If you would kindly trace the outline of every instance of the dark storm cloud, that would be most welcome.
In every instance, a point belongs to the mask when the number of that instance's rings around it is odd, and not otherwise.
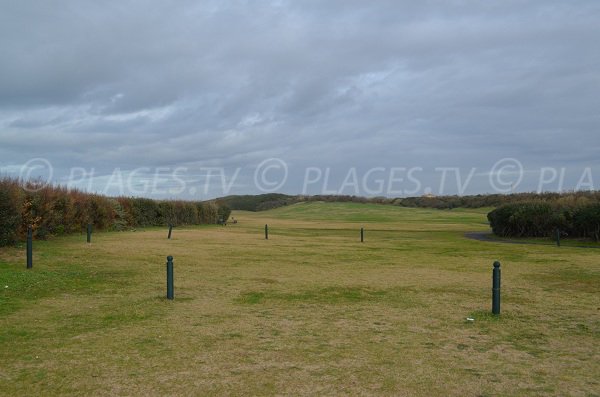
[[[5,1],[0,14],[0,166],[9,171],[33,157],[47,158],[64,178],[70,167],[95,168],[106,177],[115,166],[128,171],[137,167],[186,166],[192,176],[202,166],[250,167],[269,157],[281,157],[298,171],[306,167],[335,167],[343,177],[350,167],[422,167],[431,173],[437,167],[477,168],[482,172],[504,157],[516,157],[529,169],[550,166],[577,168],[592,167],[600,173],[600,112],[600,46],[600,4],[595,1],[421,1],[186,2],[132,1],[106,2],[65,1],[61,2]],[[284,190],[298,193],[303,182],[291,180]],[[474,185],[473,191],[486,191],[485,185]],[[238,188],[249,189],[247,180]]]

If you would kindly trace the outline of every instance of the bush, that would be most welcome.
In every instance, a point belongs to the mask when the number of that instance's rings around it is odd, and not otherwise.
[[[18,239],[18,229],[20,221],[20,214],[19,207],[21,206],[19,198],[13,188],[8,184],[0,183],[0,246],[12,244]]]
[[[214,202],[204,202],[199,205],[199,211],[200,223],[205,224],[214,224],[218,223],[218,205]]]
[[[574,226],[584,237],[593,238],[596,242],[600,242],[600,203],[596,203],[580,207],[573,213],[573,220]]]
[[[556,229],[560,229],[562,235],[572,237],[582,237],[593,238],[598,242],[600,235],[600,203],[594,203],[571,201],[551,204],[542,201],[509,204],[502,206],[489,213],[488,218],[493,231],[496,235],[504,237],[547,237],[554,236]]]
[[[227,222],[229,218],[231,213],[231,209],[228,206],[224,205],[220,205],[218,209],[218,218],[224,222]]]
[[[44,239],[53,235],[59,235],[84,230],[89,222],[98,230],[125,230],[132,227],[157,226],[164,226],[168,224],[197,224],[201,223],[216,224],[219,216],[228,217],[231,211],[228,207],[221,208],[216,202],[159,201],[143,198],[129,198],[125,197],[111,198],[53,186],[44,186],[35,182],[24,183],[13,179],[5,178],[0,180],[0,246],[11,244],[25,238],[28,225],[32,225],[35,239]]]

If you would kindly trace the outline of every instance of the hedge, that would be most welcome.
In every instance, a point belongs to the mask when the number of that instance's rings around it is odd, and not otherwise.
[[[158,201],[145,198],[123,197],[114,198],[72,190],[58,186],[46,186],[31,182],[24,182],[4,177],[0,182],[0,246],[12,244],[24,239],[29,225],[33,226],[35,238],[44,239],[50,236],[82,231],[90,222],[97,230],[123,230],[137,227],[175,225],[217,224],[220,217],[227,220],[231,211],[226,205],[213,202],[197,202],[177,200],[166,200]]]
[[[586,202],[582,203],[572,202],[561,202],[551,203],[540,201],[506,204],[487,214],[494,234],[504,237],[548,237],[553,236],[557,228],[559,229],[564,237],[589,238],[600,241],[600,202]]]

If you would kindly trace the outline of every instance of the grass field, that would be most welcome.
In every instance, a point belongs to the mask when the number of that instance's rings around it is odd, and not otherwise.
[[[484,210],[420,210],[378,205],[305,203],[259,213],[234,212],[238,225],[176,228],[169,242],[166,229],[149,229],[132,232],[94,234],[91,246],[81,234],[34,243],[34,269],[25,270],[24,248],[0,248],[0,395],[7,395],[333,395],[401,395],[412,396],[549,395],[600,396],[600,250],[565,247],[502,244],[464,239],[464,232],[488,230]],[[502,261],[502,316],[490,316],[492,262]],[[165,256],[175,257],[175,301],[165,300]],[[365,243],[359,243],[359,227],[365,226]],[[264,239],[264,224],[269,223],[269,241]]]

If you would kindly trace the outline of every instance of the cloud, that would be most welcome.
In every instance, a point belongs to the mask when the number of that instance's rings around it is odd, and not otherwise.
[[[504,157],[516,157],[530,168],[546,166],[592,167],[600,172],[599,68],[600,6],[596,1],[514,1],[492,2],[464,1],[384,1],[375,3],[352,1],[192,2],[125,1],[101,3],[74,0],[56,4],[25,1],[4,4],[0,20],[0,158],[5,170],[37,157],[48,158],[63,179],[71,167],[95,168],[108,177],[115,167],[130,171],[140,167],[190,167],[190,175],[205,166],[249,169],[240,190],[251,186],[251,168],[266,158],[279,157],[294,166],[300,176],[306,167],[335,167],[343,177],[350,167],[421,167],[430,171],[437,167],[488,168]],[[302,178],[285,186],[288,192],[300,192]],[[473,185],[472,192],[487,190],[483,183]]]

